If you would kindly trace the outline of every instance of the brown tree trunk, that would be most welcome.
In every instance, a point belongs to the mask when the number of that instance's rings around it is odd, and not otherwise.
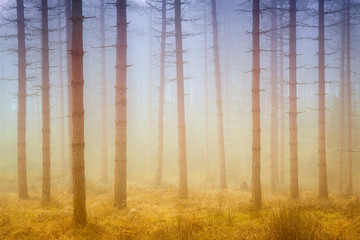
[[[279,16],[280,34],[279,39],[280,65],[279,63],[280,83],[280,137],[280,157],[279,176],[279,180],[281,184],[284,184],[285,164],[285,96],[284,89],[285,85],[284,72],[284,46],[283,36],[284,38],[283,21],[284,13],[280,13]],[[283,0],[281,0],[280,3],[280,9],[284,8],[283,7]]]
[[[298,176],[298,155],[297,120],[297,75],[297,68],[296,31],[296,0],[290,0],[290,6],[289,10],[290,14],[289,33],[289,66],[289,100],[290,104],[289,115],[290,123],[289,121],[290,135],[290,195],[291,199],[296,199],[299,197]]]
[[[324,16],[325,18],[324,9],[324,0],[319,0],[319,51],[318,55],[319,59],[319,78],[318,83],[319,93],[318,98],[319,96],[318,128],[319,126],[318,145],[318,152],[319,190],[319,198],[328,198],[327,172],[326,165],[326,133],[325,135],[326,127],[326,119],[325,112],[326,108],[325,97],[325,35]]]
[[[209,148],[209,108],[208,79],[208,42],[207,35],[208,37],[207,26],[208,25],[207,18],[207,6],[208,2],[205,0],[204,3],[204,67],[205,95],[205,139],[205,151],[206,171],[206,179],[209,180],[210,178],[210,167]]]
[[[217,11],[216,8],[216,0],[211,0],[212,19],[213,35],[213,40],[214,62],[215,77],[216,91],[217,117],[218,127],[218,136],[219,158],[219,166],[220,188],[225,189],[227,188],[226,171],[225,149],[224,138],[223,110],[222,101],[221,79],[220,66],[219,52],[218,35]]]
[[[72,48],[71,52],[72,60],[72,79],[71,83],[72,87],[72,133],[72,156],[73,162],[72,166],[73,172],[73,197],[74,207],[73,216],[75,224],[82,226],[86,225],[86,204],[85,181],[84,149],[85,145],[84,140],[84,117],[83,94],[84,79],[83,78],[83,57],[84,53],[83,48],[83,25],[82,4],[82,0],[72,0],[72,20],[73,24],[72,33]]]
[[[351,72],[351,17],[350,13],[351,1],[347,0],[347,10],[346,8],[347,14],[346,18],[347,20],[346,24],[347,26],[346,33],[347,37],[346,38],[346,65],[347,69],[346,73],[347,81],[346,79],[347,85],[347,125],[348,131],[347,135],[348,139],[348,161],[347,168],[348,166],[347,177],[348,182],[347,185],[347,195],[352,195],[353,193],[352,159],[352,105]]]
[[[179,170],[179,195],[180,199],[186,199],[188,196],[187,171],[187,165],[186,130],[185,118],[184,89],[184,83],[183,60],[183,51],[182,18],[181,9],[182,5],[181,0],[174,0],[175,18],[175,26],[176,48],[176,61],[177,83],[177,100],[178,122],[178,138]]]
[[[164,140],[163,131],[164,133],[164,114],[165,80],[165,62],[166,40],[166,14],[166,0],[162,0],[162,10],[161,8],[162,15],[162,19],[161,42],[160,65],[160,78],[159,97],[159,101],[158,124],[158,143],[157,162],[156,185],[160,186],[162,181],[163,163]]]
[[[42,93],[42,143],[43,165],[42,190],[42,202],[50,202],[50,193],[51,189],[50,172],[51,172],[50,165],[50,94],[49,71],[49,42],[48,19],[48,4],[47,0],[41,0],[42,26],[42,87],[41,85]]]
[[[278,169],[278,64],[277,53],[278,55],[277,48],[278,48],[277,43],[277,5],[276,0],[272,0],[271,21],[271,141],[270,145],[271,159],[271,189],[273,193],[275,193],[279,178]]]
[[[116,4],[117,12],[117,32],[116,55],[116,97],[115,130],[115,184],[114,182],[115,207],[120,208],[126,208],[127,168],[127,103],[127,0],[117,0]]]
[[[260,209],[262,204],[261,181],[261,136],[260,113],[260,27],[259,29],[260,21],[260,8],[259,10],[260,0],[253,0],[253,8],[252,12],[253,18],[252,43],[253,43],[252,56],[252,120],[253,118],[252,127],[252,199],[254,203],[256,208]]]
[[[18,194],[20,199],[27,199],[28,197],[27,179],[26,158],[26,57],[25,34],[25,28],[24,5],[23,0],[17,0],[17,20],[18,42],[18,116],[17,139],[17,154],[18,176]]]
[[[108,163],[107,158],[108,154],[107,143],[107,93],[106,70],[106,63],[105,40],[105,4],[104,0],[100,0],[100,21],[101,43],[101,98],[102,104],[101,102],[102,108],[102,145],[101,178],[101,182],[106,183],[108,182]]]

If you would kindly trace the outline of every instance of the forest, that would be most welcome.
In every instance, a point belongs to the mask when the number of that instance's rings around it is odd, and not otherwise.
[[[360,240],[360,234],[360,143],[359,125],[360,89],[359,69],[360,65],[360,0],[40,0],[0,0],[0,239],[50,240],[54,239],[183,240],[252,240]]]

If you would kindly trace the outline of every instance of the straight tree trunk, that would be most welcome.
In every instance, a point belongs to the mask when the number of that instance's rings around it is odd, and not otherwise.
[[[341,23],[341,45],[340,68],[340,148],[339,171],[339,191],[342,192],[344,183],[344,150],[345,146],[344,142],[345,134],[345,54],[346,26],[345,22],[346,12],[346,4],[345,0],[342,0]]]
[[[261,136],[260,113],[260,27],[259,29],[260,22],[260,7],[259,9],[260,1],[258,0],[253,0],[253,8],[252,12],[253,18],[252,41],[253,46],[252,53],[252,199],[256,208],[260,209],[262,204],[261,181]]]
[[[289,10],[290,14],[289,33],[289,66],[289,100],[290,104],[289,115],[290,123],[289,121],[290,135],[290,195],[291,199],[296,199],[299,197],[298,176],[298,151],[297,128],[297,72],[297,68],[296,31],[296,26],[297,22],[296,17],[296,0],[290,0],[290,6]]]
[[[319,96],[318,129],[319,133],[318,138],[318,153],[319,189],[319,198],[328,198],[327,172],[326,165],[326,124],[326,118],[325,114],[326,109],[325,96],[325,35],[324,16],[325,18],[324,9],[324,0],[319,0],[319,38],[318,42],[319,46],[319,51],[318,55],[319,59],[319,78],[318,83],[319,93],[318,98]]]
[[[279,42],[280,62],[279,66],[280,80],[280,134],[280,157],[279,176],[279,180],[282,185],[284,184],[285,164],[285,98],[284,89],[285,85],[284,72],[284,43],[283,39],[284,35],[283,24],[283,20],[284,14],[282,13],[283,14],[279,14],[279,24],[281,29],[280,30]],[[283,0],[281,0],[280,3],[280,9],[284,8],[283,7]]]
[[[217,13],[216,4],[216,0],[211,0],[212,19],[213,35],[213,40],[214,62],[215,77],[216,91],[216,98],[217,112],[218,132],[218,136],[219,158],[219,166],[220,188],[222,189],[227,189],[226,170],[225,150],[224,135],[223,113],[222,98],[221,82],[220,63],[219,55],[218,32]]]
[[[208,42],[207,35],[208,37],[207,27],[208,23],[207,22],[207,7],[208,1],[206,0],[204,2],[204,71],[205,91],[205,122],[205,151],[206,171],[206,179],[209,180],[210,178],[210,167],[209,148],[209,108],[208,79]]]
[[[188,195],[187,172],[187,167],[186,130],[185,118],[184,89],[183,54],[183,46],[182,23],[182,18],[181,9],[182,5],[181,0],[174,0],[175,18],[175,26],[176,48],[176,61],[177,83],[177,100],[178,122],[178,138],[179,170],[179,195],[180,199],[187,199]]]
[[[114,182],[115,207],[120,208],[126,208],[127,168],[127,0],[116,0],[117,16],[117,32],[116,55],[116,100],[115,104],[116,108],[115,118],[116,116],[115,125],[115,184]]]
[[[84,148],[85,147],[84,138],[84,116],[83,93],[84,80],[83,77],[83,57],[84,53],[83,48],[83,25],[82,4],[82,0],[72,0],[72,20],[73,24],[72,33],[72,48],[71,52],[72,60],[72,79],[71,83],[72,87],[72,133],[72,156],[73,162],[72,166],[73,172],[73,197],[74,207],[73,216],[75,224],[82,226],[86,225],[86,203],[85,180]]]
[[[162,181],[163,163],[164,139],[164,104],[165,98],[164,100],[165,94],[165,63],[166,41],[166,33],[167,29],[166,24],[166,20],[167,16],[166,11],[166,0],[162,0],[162,6],[161,10],[162,14],[162,19],[161,42],[160,65],[160,78],[159,97],[159,101],[158,124],[158,143],[157,162],[156,185],[160,186]]]
[[[150,167],[153,162],[153,142],[152,144],[153,138],[153,130],[152,128],[153,122],[153,74],[152,68],[153,62],[152,64],[153,44],[153,40],[152,42],[153,34],[152,28],[153,22],[152,11],[153,11],[152,7],[149,7],[149,53],[148,58],[149,56],[148,76],[149,80],[148,85],[149,83],[148,92],[149,90],[148,99],[148,152],[147,167],[146,165],[148,172],[150,169]],[[149,0],[149,3],[151,3],[151,0]]]
[[[28,199],[27,177],[26,158],[26,93],[26,57],[25,34],[25,25],[24,8],[24,4],[23,0],[17,0],[17,17],[18,51],[18,115],[17,138],[17,155],[18,177],[18,194],[20,199]]]
[[[108,163],[107,158],[108,154],[107,141],[107,93],[106,70],[106,63],[105,40],[106,39],[105,32],[105,4],[104,0],[100,0],[100,21],[101,43],[101,84],[102,118],[102,150],[101,173],[101,182],[106,183],[108,182]]]
[[[43,166],[42,189],[42,201],[46,203],[50,202],[51,180],[50,171],[51,173],[50,164],[50,97],[49,62],[49,41],[48,18],[48,0],[41,0],[42,24],[42,88],[41,86],[42,92],[42,150]]]
[[[353,194],[353,190],[352,161],[352,105],[351,72],[351,17],[350,13],[351,1],[347,0],[347,4],[346,9],[347,13],[346,20],[347,18],[346,26],[347,24],[346,35],[347,35],[346,40],[346,59],[347,75],[346,73],[347,81],[346,79],[347,85],[347,125],[348,131],[347,135],[348,139],[347,144],[348,142],[348,161],[347,168],[348,166],[347,177],[348,182],[347,185],[347,194],[348,196]]]
[[[272,0],[271,21],[271,141],[270,145],[271,157],[271,189],[274,194],[279,180],[278,165],[278,63],[277,54],[278,54],[277,47],[278,49],[277,42],[277,26],[278,28],[277,19],[277,0]]]

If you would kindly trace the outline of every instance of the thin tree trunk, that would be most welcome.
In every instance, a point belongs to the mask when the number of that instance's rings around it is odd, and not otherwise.
[[[271,21],[271,141],[270,145],[271,157],[271,189],[274,194],[279,180],[278,165],[278,64],[277,53],[278,55],[277,48],[278,48],[277,43],[277,5],[276,0],[272,0]]]
[[[72,87],[72,133],[72,156],[73,162],[72,166],[73,170],[73,197],[74,207],[73,216],[75,224],[82,226],[86,224],[86,204],[85,181],[84,150],[85,143],[84,142],[84,117],[83,94],[84,79],[83,78],[83,57],[84,53],[83,48],[83,25],[82,4],[82,0],[72,0],[72,20],[73,24],[72,37],[72,48],[71,52],[72,60],[72,79],[71,83]]]
[[[26,93],[26,57],[25,34],[25,28],[24,5],[23,0],[17,0],[17,20],[18,42],[18,118],[17,141],[17,154],[18,176],[18,194],[20,199],[27,199],[28,197],[27,179],[26,158]]]
[[[319,126],[318,144],[319,144],[318,148],[319,180],[319,198],[328,198],[327,172],[326,167],[326,133],[325,135],[326,127],[326,118],[325,114],[326,109],[325,96],[325,35],[324,16],[325,18],[324,9],[324,0],[319,0],[319,51],[318,55],[319,59],[319,78],[318,83],[319,93],[318,98],[319,96],[318,128]]]
[[[179,195],[180,199],[186,199],[188,196],[187,171],[187,166],[186,131],[185,117],[184,90],[184,83],[183,60],[183,49],[182,20],[181,7],[182,5],[181,0],[174,0],[175,14],[175,26],[176,48],[176,61],[177,83],[177,100],[178,122],[178,142],[179,150],[178,148],[179,160]]]
[[[160,186],[162,181],[163,163],[164,140],[163,131],[164,133],[164,104],[165,98],[164,100],[165,94],[165,62],[166,40],[166,30],[167,32],[166,23],[166,0],[162,0],[162,19],[161,42],[160,65],[160,78],[159,97],[159,101],[158,124],[158,143],[157,162],[156,185]]]
[[[218,127],[218,136],[219,158],[219,166],[220,188],[225,189],[227,188],[226,171],[225,149],[224,138],[223,110],[222,101],[221,79],[220,66],[219,52],[218,35],[217,11],[216,8],[216,0],[211,0],[212,19],[213,35],[213,40],[214,62],[215,77],[216,91],[217,117]]]
[[[346,19],[347,17],[347,24],[346,22],[347,27],[346,36],[347,34],[346,41],[346,59],[347,75],[346,73],[347,81],[346,79],[347,85],[347,113],[348,115],[347,120],[348,136],[347,134],[348,140],[348,172],[347,181],[348,179],[347,188],[347,195],[352,195],[353,191],[352,160],[352,105],[351,72],[351,17],[350,13],[351,1],[347,0],[347,14]]]
[[[289,114],[290,124],[289,122],[290,130],[290,195],[291,199],[296,199],[299,197],[298,176],[298,151],[297,128],[297,75],[297,68],[296,31],[296,0],[290,0],[290,6],[289,10],[290,12],[289,35],[290,35],[289,42],[289,80],[289,97],[290,107]]]
[[[252,54],[252,120],[253,118],[252,127],[252,199],[254,203],[256,208],[260,209],[262,204],[261,181],[261,136],[260,113],[260,31],[259,27],[260,23],[260,8],[259,10],[260,0],[253,0],[253,12],[252,10],[253,20],[252,41],[253,45]]]
[[[279,24],[281,28],[279,37],[280,39],[279,44],[280,50],[279,48],[280,56],[280,62],[279,66],[280,78],[280,159],[279,176],[279,180],[281,184],[284,184],[285,164],[285,100],[284,95],[285,97],[284,90],[285,85],[284,72],[284,43],[283,39],[284,35],[283,25],[283,21],[284,13],[280,14]],[[284,8],[283,7],[283,0],[281,0],[280,3],[280,9]]]
[[[345,0],[342,0],[341,23],[341,45],[340,68],[340,122],[340,148],[339,171],[339,191],[342,192],[344,183],[344,151],[345,125],[345,47],[346,33],[345,29],[346,27],[345,20],[346,10],[345,12],[346,4]]]
[[[115,124],[115,181],[114,187],[115,199],[115,207],[120,208],[125,208],[126,206],[127,171],[127,104],[127,0],[117,0],[116,4],[117,12],[117,32],[116,55],[116,104],[116,111],[115,115],[116,119]]]
[[[50,165],[50,100],[49,65],[49,42],[48,19],[48,4],[47,0],[41,0],[42,24],[42,87],[41,85],[42,93],[42,143],[43,165],[42,190],[42,202],[49,202],[50,200],[51,182],[50,177],[51,179],[50,172],[51,172]]]
[[[209,109],[208,78],[208,41],[207,37],[208,35],[207,24],[208,26],[207,19],[207,7],[208,1],[206,0],[204,2],[204,67],[205,95],[205,116],[206,120],[205,125],[205,151],[206,171],[206,179],[209,180],[210,178],[210,167],[209,148]]]
[[[149,80],[148,85],[149,83],[148,92],[149,90],[148,99],[148,148],[147,167],[146,165],[148,172],[150,169],[150,167],[153,162],[153,142],[152,144],[153,138],[153,131],[152,127],[153,123],[153,73],[152,69],[153,63],[152,64],[153,44],[153,40],[152,42],[153,35],[152,26],[153,22],[152,11],[152,7],[149,7],[149,53],[148,58],[149,56],[148,76]],[[151,3],[151,0],[148,1]]]
[[[107,158],[108,154],[107,141],[107,93],[106,70],[106,63],[105,40],[105,4],[104,0],[100,0],[100,21],[101,43],[101,84],[102,118],[102,150],[101,173],[101,180],[104,184],[108,182],[108,163]]]

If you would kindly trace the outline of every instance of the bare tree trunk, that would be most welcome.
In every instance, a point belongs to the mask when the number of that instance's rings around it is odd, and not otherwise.
[[[178,148],[179,160],[179,195],[180,199],[186,199],[188,196],[187,171],[187,165],[186,130],[185,118],[184,89],[184,83],[183,60],[183,47],[182,22],[181,7],[182,5],[181,0],[174,0],[175,14],[175,26],[176,48],[176,60],[177,82],[177,99],[178,121],[178,142],[179,150]]]
[[[83,94],[84,79],[83,78],[83,57],[84,53],[83,48],[83,25],[82,4],[82,0],[72,0],[72,20],[73,24],[72,37],[72,48],[71,52],[72,60],[72,79],[71,83],[72,87],[72,133],[72,156],[73,162],[72,166],[73,170],[73,197],[74,207],[73,216],[75,224],[82,226],[86,225],[86,204],[85,181],[84,150],[85,143],[84,142],[84,117]]]
[[[60,101],[60,150],[61,172],[61,176],[65,176],[65,144],[65,119],[64,113],[65,115],[64,104],[64,84],[63,79],[64,81],[63,72],[63,52],[62,35],[61,24],[62,26],[61,16],[62,10],[60,7],[59,11],[58,28],[58,33],[59,55],[59,75]],[[58,0],[58,5],[61,6],[61,0]]]
[[[152,7],[149,7],[149,53],[148,58],[149,56],[148,76],[149,80],[148,85],[149,83],[148,92],[149,90],[148,99],[148,146],[147,167],[146,165],[148,172],[150,169],[151,164],[152,166],[153,160],[153,131],[152,127],[153,123],[153,73],[152,69],[153,65],[152,61],[153,47],[153,28],[153,18]],[[151,3],[151,0],[149,0],[149,3]]]
[[[340,68],[340,122],[340,148],[339,171],[339,191],[342,192],[344,183],[344,152],[345,120],[345,50],[346,30],[345,17],[346,13],[345,8],[346,8],[346,4],[345,0],[342,0],[341,23],[341,45]]]
[[[353,193],[352,159],[352,105],[351,72],[351,17],[350,13],[351,1],[347,0],[347,10],[346,8],[347,14],[346,18],[347,20],[346,24],[347,26],[346,36],[347,34],[346,41],[346,59],[347,75],[346,73],[347,81],[346,79],[347,85],[347,112],[348,116],[347,120],[348,136],[347,134],[348,140],[348,173],[347,180],[348,178],[347,189],[347,195],[352,195]]]
[[[218,136],[219,158],[219,166],[220,188],[222,189],[227,189],[226,170],[225,150],[224,137],[223,112],[222,99],[221,81],[220,64],[219,54],[218,33],[217,13],[216,6],[216,0],[211,0],[212,19],[213,35],[213,39],[214,61],[215,79],[216,87],[216,96],[217,112],[218,132]]]
[[[284,184],[285,162],[285,100],[284,95],[285,97],[284,90],[285,85],[284,72],[284,43],[283,39],[284,35],[283,26],[283,19],[284,15],[283,13],[278,16],[280,16],[279,23],[281,29],[280,30],[280,39],[279,44],[280,50],[279,48],[280,54],[280,62],[279,66],[280,78],[280,159],[279,176],[279,180],[281,184]],[[280,9],[284,8],[283,7],[283,0],[281,0],[280,3]]]
[[[318,145],[319,183],[319,198],[328,198],[327,172],[326,165],[326,117],[325,112],[326,108],[325,97],[325,35],[324,16],[325,18],[324,9],[324,0],[319,0],[319,51],[318,55],[319,59],[319,78],[318,82],[319,94],[319,110],[318,123],[319,131],[318,140],[319,147]]]
[[[162,19],[161,42],[160,65],[160,80],[159,95],[158,130],[158,143],[157,162],[156,185],[160,186],[162,181],[163,163],[164,139],[163,133],[164,131],[164,104],[165,98],[164,100],[165,94],[165,63],[166,41],[166,30],[167,32],[166,24],[166,20],[167,16],[166,11],[166,0],[162,0],[162,10],[161,8],[162,15]]]
[[[50,100],[49,65],[49,42],[48,19],[48,4],[47,0],[41,0],[42,26],[42,87],[41,85],[42,93],[42,143],[43,165],[42,190],[42,201],[46,203],[46,202],[50,202],[51,180],[50,171],[51,173],[50,156]]]
[[[18,176],[18,194],[20,199],[27,199],[28,197],[27,179],[26,158],[26,93],[26,57],[25,34],[25,28],[24,5],[23,0],[17,0],[17,20],[18,42],[18,118],[17,141],[17,154]]]
[[[115,182],[114,187],[115,203],[115,207],[120,208],[125,208],[126,206],[127,171],[127,104],[127,0],[117,0],[116,4],[117,12],[117,32],[116,55],[116,95],[115,132]]]
[[[105,4],[104,0],[100,0],[100,21],[101,43],[101,84],[102,118],[102,153],[101,176],[101,180],[104,184],[108,182],[108,163],[107,158],[108,154],[107,141],[107,92],[106,69],[106,63],[105,40]]]
[[[277,26],[278,28],[277,19],[277,5],[276,0],[272,0],[271,21],[271,141],[270,145],[271,157],[271,189],[274,194],[279,180],[278,165],[278,65],[277,60],[278,62],[277,56],[278,52],[277,39]]]
[[[290,196],[292,199],[296,199],[299,197],[298,176],[298,151],[297,128],[297,75],[297,68],[296,31],[296,0],[290,0],[290,6],[289,10],[290,12],[289,35],[290,35],[289,42],[289,89],[289,96],[290,108],[289,112],[290,124],[289,122],[290,130]]]
[[[207,37],[208,35],[207,24],[208,26],[207,19],[207,7],[208,1],[206,0],[204,2],[204,67],[205,95],[205,115],[206,120],[205,125],[205,151],[206,171],[206,179],[209,180],[210,178],[210,167],[209,148],[209,109],[208,78],[208,41]]]
[[[252,117],[253,121],[252,126],[252,199],[254,203],[256,208],[260,209],[262,204],[261,183],[261,173],[260,175],[261,167],[261,136],[260,113],[260,31],[259,27],[260,23],[260,8],[259,10],[260,0],[253,0],[253,8],[252,12],[253,18],[252,43],[253,41],[252,58]]]

